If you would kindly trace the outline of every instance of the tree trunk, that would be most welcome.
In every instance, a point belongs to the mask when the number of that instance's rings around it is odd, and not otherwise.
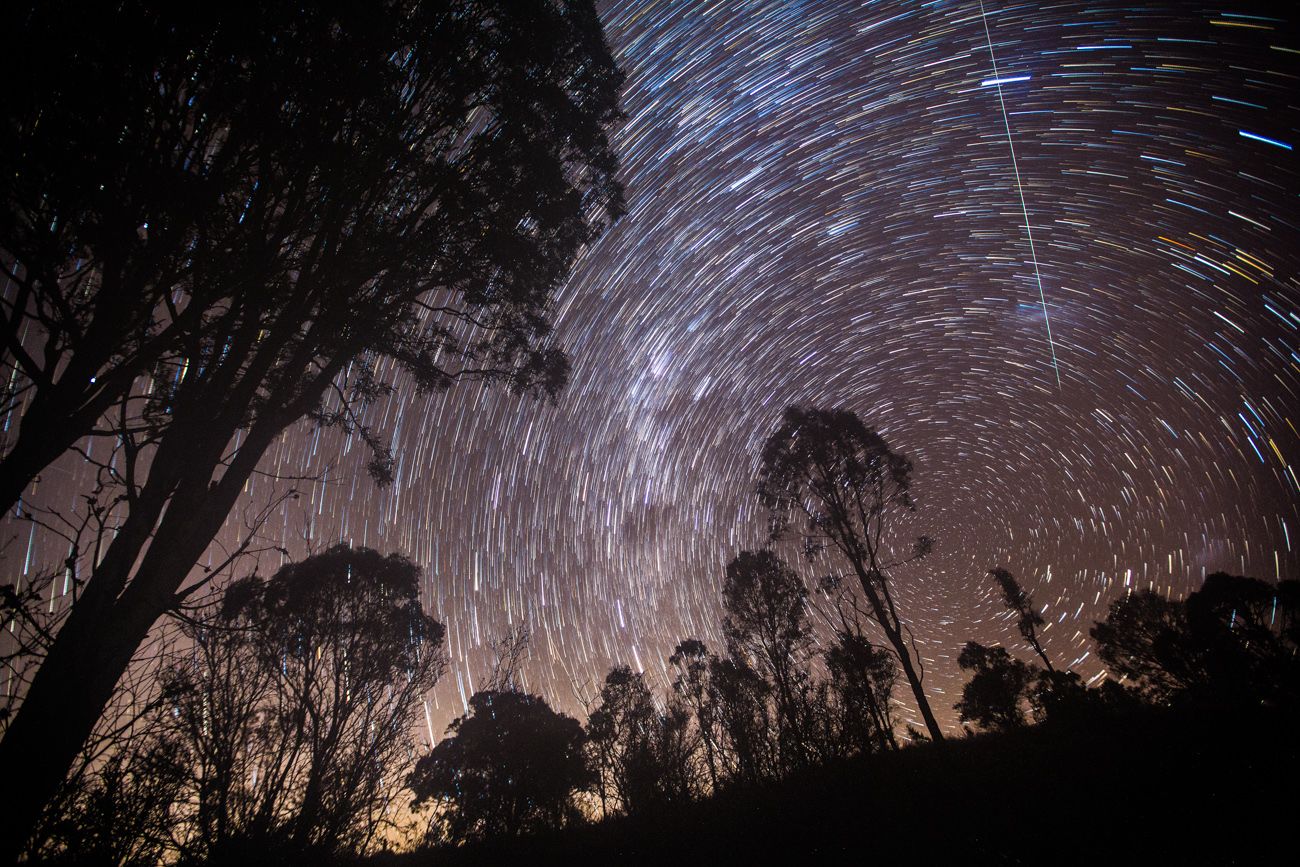
[[[13,448],[0,459],[0,511],[9,511],[23,496],[27,488],[46,467],[73,446],[86,431],[80,427],[73,431],[66,416],[49,416],[34,406],[23,416]]]
[[[931,739],[937,743],[942,742],[944,737],[924,692],[923,686],[912,662],[911,655],[905,639],[900,631],[886,629],[886,633],[896,650],[908,681]]]
[[[5,785],[0,823],[0,864],[12,863],[23,850],[47,803],[52,799],[111,698],[116,683],[156,620],[174,604],[174,595],[221,526],[265,449],[286,424],[268,420],[253,428],[230,466],[217,483],[209,484],[216,461],[207,462],[177,450],[160,449],[132,518],[149,525],[143,534],[124,531],[117,536],[51,646],[0,744],[0,763],[11,780],[23,780],[22,786]],[[124,574],[135,562],[162,508],[149,515],[140,502],[155,500],[160,488],[175,492],[128,585]]]
[[[22,787],[4,786],[4,807],[0,814],[0,865],[13,862],[27,842],[46,804],[53,798],[112,695],[116,683],[160,611],[151,613],[142,629],[121,605],[118,595],[176,485],[177,471],[183,458],[177,448],[159,450],[148,482],[57,634],[0,743],[0,768],[13,769],[9,777],[24,780]]]
[[[710,794],[716,794],[718,789],[718,782],[717,761],[711,731],[704,731],[703,716],[697,712],[697,720],[701,727],[702,739],[705,748],[707,764],[710,780]]]
[[[5,767],[4,804],[0,814],[0,864],[13,863],[23,850],[44,809],[57,792],[65,776],[110,699],[118,679],[148,628],[138,634],[112,617],[70,617],[34,677],[23,702],[0,743],[0,767]]]
[[[926,697],[922,683],[911,658],[911,651],[902,630],[902,624],[890,615],[873,586],[865,568],[860,559],[849,557],[865,594],[872,607],[874,617],[885,633],[902,665],[905,676],[911,688],[930,737],[936,743],[942,742],[944,737]]]

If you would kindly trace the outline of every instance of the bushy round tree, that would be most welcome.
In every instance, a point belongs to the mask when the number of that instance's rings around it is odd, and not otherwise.
[[[435,805],[429,836],[457,842],[501,835],[514,835],[563,826],[580,818],[574,795],[594,780],[584,754],[584,737],[581,725],[571,717],[552,710],[543,698],[517,690],[482,691],[471,697],[469,711],[449,726],[450,735],[419,760],[407,783],[416,795],[414,806]]]

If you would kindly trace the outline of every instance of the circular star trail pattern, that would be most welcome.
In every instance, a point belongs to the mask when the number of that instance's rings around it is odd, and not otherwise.
[[[901,610],[914,630],[934,708],[949,726],[962,680],[954,659],[968,638],[1022,648],[985,571],[998,564],[1017,574],[1045,615],[1047,653],[1092,679],[1102,673],[1086,633],[1114,597],[1137,587],[1183,596],[1215,569],[1275,580],[1296,575],[1300,313],[1298,180],[1300,47],[1291,22],[1267,17],[1266,6],[1092,3],[984,3],[1007,115],[1005,127],[979,2],[652,2],[605,3],[606,33],[628,78],[618,134],[629,214],[581,258],[554,311],[558,337],[572,354],[574,377],[555,407],[472,386],[426,401],[403,389],[371,414],[398,446],[397,483],[378,491],[364,479],[362,445],[301,427],[266,462],[279,472],[331,471],[271,527],[294,553],[340,539],[409,555],[427,569],[427,604],[447,624],[451,667],[429,711],[434,738],[489,673],[489,642],[520,622],[534,630],[526,685],[575,713],[611,664],[627,663],[666,683],[665,660],[678,640],[696,635],[718,649],[722,566],[742,548],[764,545],[766,523],[753,494],[758,449],[790,402],[851,408],[914,462],[918,511],[900,532],[934,536],[935,554],[895,575]],[[1019,196],[1024,194],[1062,384],[1058,387]],[[267,501],[264,479],[250,486],[249,504]],[[830,560],[806,565],[809,576],[835,568]]]

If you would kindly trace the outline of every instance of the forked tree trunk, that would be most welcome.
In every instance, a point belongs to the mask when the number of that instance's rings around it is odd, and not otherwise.
[[[268,420],[250,430],[239,452],[219,480],[210,484],[211,472],[195,471],[205,463],[179,451],[158,454],[140,500],[155,499],[159,492],[150,490],[151,483],[173,492],[151,541],[127,585],[125,575],[137,561],[161,508],[151,514],[135,513],[145,532],[120,532],[51,645],[0,745],[0,766],[6,769],[0,824],[0,866],[15,861],[113,695],[117,682],[157,619],[173,605],[176,593],[225,520],[261,455],[286,424]]]

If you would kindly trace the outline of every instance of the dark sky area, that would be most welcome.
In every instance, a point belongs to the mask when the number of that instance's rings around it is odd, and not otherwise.
[[[363,445],[300,427],[273,450],[268,471],[327,473],[264,528],[295,556],[340,539],[409,555],[426,569],[429,608],[447,624],[451,667],[429,711],[436,735],[486,676],[486,643],[521,621],[535,630],[526,683],[572,713],[614,662],[645,669],[662,686],[667,656],[679,639],[695,635],[717,647],[722,566],[741,548],[762,545],[767,525],[752,492],[759,448],[789,402],[852,408],[914,462],[918,512],[899,535],[933,535],[935,555],[896,574],[900,609],[911,622],[939,719],[953,725],[961,678],[954,661],[964,640],[1017,643],[986,569],[1010,568],[1044,610],[1046,648],[1057,663],[1099,676],[1087,629],[1127,587],[1185,595],[1210,571],[1295,578],[1299,527],[1300,258],[1300,39],[1263,4],[1046,3],[954,2],[641,2],[604,4],[607,35],[628,78],[618,136],[629,214],[583,257],[554,310],[558,335],[573,356],[574,378],[554,408],[471,386],[428,401],[401,389],[372,413],[398,446],[397,483],[379,491],[365,479]],[[67,553],[25,527],[7,559],[34,571]],[[249,514],[289,484],[260,478],[249,486]],[[71,500],[65,460],[37,495]],[[805,566],[809,577],[836,568],[829,560]],[[227,545],[246,516],[232,515]]]

